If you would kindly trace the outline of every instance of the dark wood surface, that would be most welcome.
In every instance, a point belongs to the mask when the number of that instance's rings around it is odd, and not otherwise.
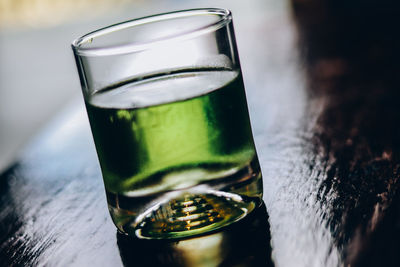
[[[400,103],[400,65],[398,25],[398,6],[388,1],[307,1],[297,0],[292,2],[289,13],[281,13],[259,25],[247,29],[236,27],[242,33],[237,35],[253,128],[264,178],[264,206],[246,219],[220,232],[196,238],[175,242],[138,241],[117,234],[108,214],[104,190],[95,151],[82,101],[78,102],[56,117],[26,149],[18,161],[0,176],[0,266],[270,266],[400,266]],[[255,34],[258,40],[248,39]]]

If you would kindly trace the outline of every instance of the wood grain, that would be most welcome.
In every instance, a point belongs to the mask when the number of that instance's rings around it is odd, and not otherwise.
[[[177,242],[152,242],[133,240],[118,234],[108,215],[104,190],[95,151],[82,101],[78,102],[54,120],[28,147],[17,162],[0,176],[0,265],[13,266],[263,266],[399,266],[398,242],[400,235],[400,152],[399,57],[400,37],[396,34],[398,22],[397,5],[390,2],[358,1],[350,3],[343,1],[308,1],[296,0],[291,3],[290,9],[278,11],[260,24],[250,26],[237,36],[253,129],[264,178],[264,206],[247,219],[224,230],[213,234]],[[256,42],[250,36],[260,36]]]

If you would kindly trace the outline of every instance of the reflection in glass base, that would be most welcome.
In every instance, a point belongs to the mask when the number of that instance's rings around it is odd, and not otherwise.
[[[262,178],[260,170],[252,165],[248,165],[233,174],[220,179],[213,180],[190,187],[141,196],[125,196],[107,192],[107,196],[110,213],[117,228],[123,233],[143,239],[170,239],[183,238],[210,232],[231,224],[245,217],[261,204],[262,190]]]
[[[217,229],[239,220],[256,208],[256,201],[245,201],[239,195],[222,192],[217,192],[210,194],[199,195],[187,193],[183,195],[179,198],[151,209],[139,218],[140,223],[134,232],[138,237],[147,238],[178,238],[190,236]]]

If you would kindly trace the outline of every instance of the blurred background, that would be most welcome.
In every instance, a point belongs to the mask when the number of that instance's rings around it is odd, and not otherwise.
[[[242,63],[242,69],[246,74],[246,66],[250,70],[252,60],[258,60],[253,48],[241,48],[241,40],[248,38],[254,38],[256,44],[260,37],[255,25],[261,25],[273,21],[274,14],[279,13],[287,7],[287,1],[277,0],[257,0],[241,1],[219,0],[210,1],[196,0],[0,0],[0,172],[10,164],[17,157],[18,153],[40,129],[66,107],[76,104],[76,100],[81,98],[80,86],[70,45],[72,40],[88,32],[107,25],[142,16],[174,10],[201,7],[225,7],[233,11],[237,40]],[[252,77],[247,77],[249,82]]]

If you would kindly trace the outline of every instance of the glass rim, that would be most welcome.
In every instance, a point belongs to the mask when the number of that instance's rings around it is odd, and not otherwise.
[[[81,56],[102,56],[124,54],[146,50],[153,45],[156,45],[168,41],[178,39],[188,39],[220,29],[229,23],[232,19],[231,11],[223,8],[198,8],[194,9],[190,9],[174,11],[147,16],[125,21],[107,26],[88,33],[74,40],[71,45],[75,54]],[[82,47],[83,44],[89,43],[95,38],[130,28],[152,23],[170,20],[179,18],[203,15],[207,14],[219,15],[220,17],[217,21],[205,24],[199,27],[195,27],[189,30],[172,34],[162,38],[138,43],[133,42],[128,44],[118,45],[106,45],[102,47]]]

